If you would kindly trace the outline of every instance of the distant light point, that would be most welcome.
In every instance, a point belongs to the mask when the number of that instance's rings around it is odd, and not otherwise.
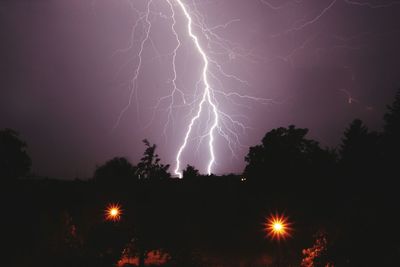
[[[279,241],[285,239],[290,236],[292,235],[290,233],[292,230],[291,226],[290,228],[291,223],[289,223],[288,218],[283,215],[276,214],[274,215],[270,215],[267,219],[266,223],[265,224],[265,229],[267,233],[267,236],[273,240],[277,240]]]
[[[110,221],[114,221],[115,222],[120,220],[121,218],[122,213],[121,206],[118,204],[109,204],[106,209],[105,212],[106,220]]]

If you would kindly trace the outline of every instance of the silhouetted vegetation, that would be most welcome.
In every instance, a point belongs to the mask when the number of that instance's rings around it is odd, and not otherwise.
[[[95,181],[102,182],[107,182],[112,183],[120,181],[136,179],[136,174],[137,168],[132,165],[126,158],[120,157],[115,157],[104,164],[96,168],[93,178]]]
[[[267,180],[274,180],[268,178],[279,175],[284,177],[293,175],[298,176],[315,174],[325,172],[332,169],[335,163],[335,154],[328,149],[322,149],[317,142],[306,138],[308,129],[297,128],[292,125],[287,128],[282,128],[274,129],[267,133],[262,140],[262,144],[250,148],[248,154],[245,159],[247,164],[244,174],[252,179]]]
[[[384,121],[383,144],[384,148],[383,151],[385,159],[387,163],[387,167],[394,171],[397,170],[400,163],[400,90],[398,90],[393,103],[387,107],[387,111],[384,116]]]
[[[151,145],[148,140],[144,139],[143,142],[146,147],[144,154],[137,166],[137,170],[136,172],[139,178],[139,179],[160,180],[170,178],[170,174],[168,173],[169,165],[165,165],[161,164],[159,156],[155,152],[156,148],[155,144]]]
[[[184,168],[182,175],[183,173],[183,178],[186,179],[193,179],[199,176],[200,174],[199,175],[199,170],[197,170],[194,166],[188,165],[187,166],[185,170]]]
[[[171,267],[222,266],[275,266],[277,255],[281,255],[283,266],[399,266],[400,244],[398,207],[399,199],[396,186],[400,156],[400,90],[393,104],[389,106],[384,118],[383,132],[373,132],[359,119],[354,120],[344,131],[341,144],[336,149],[321,147],[319,143],[307,137],[308,130],[292,126],[273,129],[262,138],[261,143],[250,148],[245,160],[247,165],[242,175],[210,176],[201,175],[194,166],[188,165],[183,172],[183,179],[170,178],[169,165],[164,165],[156,153],[156,145],[144,140],[145,150],[139,163],[131,163],[127,158],[116,157],[97,167],[91,180],[68,181],[45,179],[9,179],[1,186],[4,209],[6,256],[2,261],[3,266],[87,266],[167,266]],[[30,159],[26,152],[26,145],[12,129],[0,130],[1,175],[6,178],[20,178],[29,173]],[[285,212],[293,223],[292,237],[278,244],[265,238],[264,223],[266,216],[274,212]],[[111,203],[118,203],[122,209],[121,221],[106,221],[103,210]]]
[[[17,178],[26,175],[30,170],[31,164],[31,160],[27,153],[27,144],[19,138],[19,136],[17,132],[11,129],[5,129],[0,131],[0,177],[8,179]]]
[[[341,145],[339,151],[340,157],[340,161],[339,163],[344,171],[347,171],[354,175],[357,172],[361,172],[364,174],[372,168],[376,167],[381,162],[381,155],[379,146],[381,137],[377,132],[369,132],[368,128],[363,123],[361,120],[357,119],[350,124],[349,128],[345,130]]]

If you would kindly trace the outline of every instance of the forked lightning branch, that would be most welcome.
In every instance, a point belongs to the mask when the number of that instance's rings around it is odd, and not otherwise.
[[[248,119],[243,115],[233,116],[227,112],[220,102],[229,103],[233,106],[244,106],[250,101],[254,101],[264,105],[272,100],[243,94],[225,86],[225,80],[238,84],[238,87],[249,86],[248,82],[224,70],[224,66],[218,62],[218,57],[214,54],[225,54],[232,58],[236,56],[244,56],[250,53],[237,44],[218,35],[216,30],[226,29],[231,24],[241,21],[236,18],[217,26],[207,26],[204,18],[194,2],[187,3],[182,0],[148,0],[144,11],[140,11],[135,8],[135,1],[131,1],[132,8],[137,14],[137,19],[133,27],[131,46],[121,51],[127,51],[132,48],[138,28],[143,28],[137,51],[135,55],[138,60],[131,78],[129,99],[121,111],[115,125],[116,128],[129,107],[138,101],[138,79],[142,71],[144,50],[146,46],[154,45],[150,37],[152,29],[152,16],[157,15],[169,19],[171,32],[174,37],[176,45],[170,54],[171,62],[170,66],[173,74],[171,78],[172,89],[168,89],[165,95],[157,99],[154,110],[159,109],[161,105],[167,103],[167,119],[164,125],[164,135],[166,136],[167,129],[174,122],[174,109],[184,106],[189,107],[191,111],[186,127],[182,127],[182,139],[176,153],[174,171],[175,175],[182,179],[182,155],[188,147],[189,142],[197,142],[197,146],[203,143],[207,144],[208,157],[206,170],[207,174],[211,174],[216,162],[215,144],[217,135],[222,137],[233,156],[237,148],[241,146],[240,139],[248,127],[244,124]],[[184,90],[178,87],[179,72],[177,68],[177,56],[180,51],[183,38],[189,38],[194,54],[198,55],[200,59],[197,64],[201,70],[199,77],[193,82],[193,88],[186,88],[186,91],[191,91],[194,96],[194,100],[189,101]],[[193,129],[200,123],[206,124],[205,130],[199,133]],[[170,9],[160,11],[160,3],[164,3]],[[186,30],[180,32],[177,28]],[[218,52],[212,50],[217,47]],[[217,101],[222,98],[225,101]],[[179,26],[178,23],[185,23]]]

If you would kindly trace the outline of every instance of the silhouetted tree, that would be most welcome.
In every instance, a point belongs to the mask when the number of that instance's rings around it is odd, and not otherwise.
[[[341,146],[339,151],[340,157],[340,163],[343,168],[347,171],[352,171],[363,172],[368,171],[378,164],[379,160],[379,140],[380,136],[375,132],[369,132],[368,128],[364,125],[362,121],[356,118],[345,131]]]
[[[17,132],[11,129],[5,129],[0,131],[0,177],[9,178],[17,178],[26,175],[30,170],[31,164],[31,160],[26,150],[27,148],[27,144],[19,138],[19,136]]]
[[[97,181],[125,181],[134,179],[136,177],[135,173],[136,169],[126,158],[122,157],[115,157],[104,164],[96,168],[94,175],[94,179]]]
[[[301,172],[307,170],[320,170],[327,166],[332,165],[335,159],[333,151],[320,149],[318,142],[304,138],[308,132],[308,129],[297,128],[292,125],[287,128],[282,128],[274,129],[267,133],[262,140],[262,144],[250,148],[248,154],[245,159],[248,164],[245,169],[245,175],[251,177],[264,177],[278,174],[282,175]]]
[[[170,174],[168,172],[169,165],[165,165],[161,164],[159,156],[155,152],[156,148],[155,144],[151,145],[148,140],[144,139],[143,142],[145,144],[146,148],[144,155],[141,159],[137,166],[137,170],[136,172],[139,178],[140,179],[144,179],[159,180],[163,179],[170,178]]]
[[[198,175],[199,177],[199,169],[198,171],[195,167],[188,164],[185,170],[183,170],[183,178],[186,179],[192,179],[197,177]]]
[[[392,104],[387,106],[387,111],[384,116],[384,132],[383,137],[385,157],[389,164],[397,168],[400,161],[400,89],[399,89]]]

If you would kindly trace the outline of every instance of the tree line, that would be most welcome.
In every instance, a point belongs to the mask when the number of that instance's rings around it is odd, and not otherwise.
[[[400,90],[394,101],[388,108],[383,118],[384,126],[381,132],[370,131],[361,120],[354,120],[345,130],[339,148],[322,148],[319,143],[307,137],[308,130],[292,126],[274,129],[268,132],[258,145],[251,147],[245,159],[246,166],[242,174],[225,176],[203,175],[193,166],[187,166],[183,173],[184,179],[171,179],[168,165],[162,164],[155,145],[144,139],[145,150],[142,157],[136,165],[121,157],[116,157],[97,167],[91,180],[85,181],[76,181],[20,179],[29,176],[31,163],[26,144],[15,131],[8,129],[0,131],[0,175],[3,181],[11,181],[1,187],[5,205],[2,212],[7,216],[5,242],[8,256],[2,260],[9,266],[101,266],[106,267],[113,266],[122,257],[138,257],[139,265],[143,267],[148,253],[161,249],[168,253],[172,258],[166,266],[180,267],[211,266],[203,261],[217,251],[229,259],[236,254],[245,254],[249,259],[252,255],[274,251],[274,244],[265,239],[262,224],[266,215],[274,211],[286,212],[294,222],[293,238],[285,244],[285,259],[287,264],[299,266],[302,249],[323,244],[326,252],[313,261],[324,267],[331,262],[338,266],[391,266],[398,261],[398,226],[400,222],[396,215],[398,199],[395,184],[398,174],[400,143]],[[116,223],[105,221],[103,211],[108,204],[117,202],[122,205],[122,220]],[[312,254],[307,248],[304,254]],[[382,234],[382,220],[385,228]]]
[[[312,176],[329,173],[344,174],[351,176],[371,175],[383,171],[390,174],[399,165],[400,137],[400,89],[396,95],[393,103],[388,106],[383,118],[383,131],[379,132],[369,130],[362,120],[356,119],[345,129],[341,143],[337,148],[322,148],[317,141],[307,138],[308,128],[298,128],[293,125],[273,129],[264,135],[260,144],[249,148],[249,152],[245,158],[246,166],[243,172],[246,179],[261,180],[268,180],[268,177],[283,177],[293,175],[308,175]],[[156,145],[144,139],[145,150],[143,156],[138,164],[134,165],[123,157],[116,157],[97,167],[93,175],[93,179],[99,181],[116,181],[129,179],[140,180],[162,180],[172,178],[168,171],[169,165],[162,164],[159,156],[156,152]],[[0,176],[6,179],[13,179],[27,176],[30,172],[32,161],[27,152],[27,143],[21,140],[18,133],[11,129],[2,129],[0,133]],[[194,178],[202,176],[194,166],[188,165],[183,172],[183,178]]]

